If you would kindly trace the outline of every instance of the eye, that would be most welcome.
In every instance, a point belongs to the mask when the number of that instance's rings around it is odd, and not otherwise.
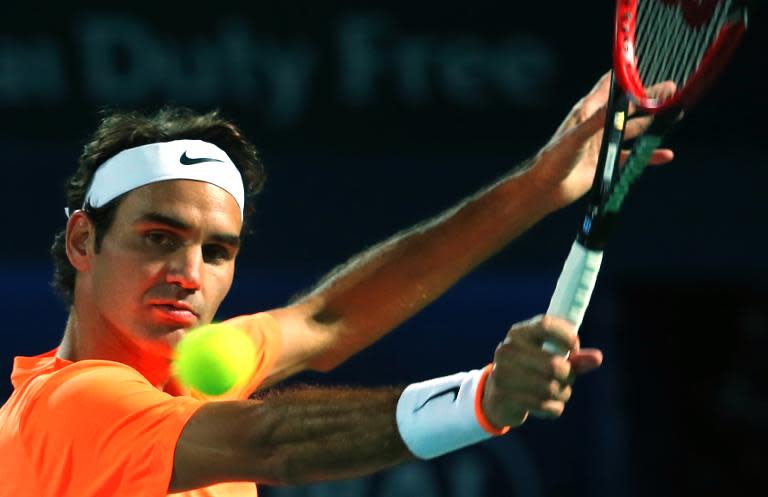
[[[178,241],[176,237],[169,233],[160,231],[153,231],[147,232],[144,236],[146,241],[151,245],[157,247],[168,249],[173,249],[178,245]]]
[[[221,263],[232,259],[233,255],[231,251],[225,246],[217,244],[207,244],[202,247],[203,258],[205,262],[214,263]]]

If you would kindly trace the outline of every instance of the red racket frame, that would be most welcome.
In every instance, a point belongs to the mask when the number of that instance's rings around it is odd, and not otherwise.
[[[671,98],[662,101],[647,94],[639,75],[635,53],[635,39],[636,15],[638,0],[617,0],[616,5],[615,30],[613,56],[614,70],[618,81],[624,90],[642,110],[653,114],[667,108],[689,108],[710,86],[716,77],[725,66],[739,43],[746,29],[746,9],[738,21],[728,21],[720,30],[705,54],[700,65],[688,79],[684,87],[678,89]],[[705,6],[685,17],[691,25],[704,23],[701,16],[705,14]],[[688,0],[660,0],[669,5],[680,3],[685,10],[691,7],[684,2]],[[710,16],[715,8],[706,7]]]

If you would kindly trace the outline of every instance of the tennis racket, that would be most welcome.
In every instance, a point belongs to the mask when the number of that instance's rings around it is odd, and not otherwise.
[[[557,282],[547,313],[570,321],[578,329],[581,324],[595,285],[606,243],[617,222],[617,217],[630,188],[643,171],[655,149],[660,145],[664,137],[680,119],[683,111],[693,106],[708,89],[731,57],[747,27],[747,0],[616,0],[613,52],[613,69],[604,131],[593,184],[588,196],[587,212]],[[618,166],[630,104],[636,106],[639,114],[654,114],[654,120],[645,133],[637,137],[623,167]],[[544,343],[544,349],[554,353],[567,354],[552,343]],[[670,81],[676,90],[663,92],[658,91],[662,84],[671,89]]]

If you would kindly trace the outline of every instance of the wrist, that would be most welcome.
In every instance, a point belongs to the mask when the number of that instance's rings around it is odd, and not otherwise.
[[[501,423],[494,422],[488,414],[488,409],[484,406],[485,394],[487,380],[493,370],[492,362],[481,370],[481,375],[478,386],[478,390],[475,399],[475,415],[481,427],[488,433],[495,436],[506,434],[510,430],[510,426],[505,426]]]
[[[538,153],[530,160],[529,165],[522,174],[522,178],[525,182],[527,187],[535,197],[535,200],[540,206],[545,215],[554,212],[570,203],[564,195],[562,187],[563,177],[553,177],[547,166],[547,162],[551,161],[550,153],[545,149]]]
[[[484,383],[491,368],[487,368],[435,379],[409,385],[402,393],[397,405],[397,425],[402,439],[410,451],[419,458],[428,459],[486,440],[494,436],[506,433],[510,428],[498,429],[489,422],[482,409],[482,396]]]

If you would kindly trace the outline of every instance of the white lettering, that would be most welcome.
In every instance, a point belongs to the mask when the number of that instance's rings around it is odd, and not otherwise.
[[[382,36],[387,24],[384,19],[378,16],[356,16],[345,19],[341,24],[339,34],[340,89],[343,100],[354,106],[366,105],[377,96],[377,79],[389,63],[386,50],[381,46]]]
[[[461,107],[480,110],[499,104],[500,100],[519,106],[534,107],[542,104],[548,95],[547,86],[555,74],[556,63],[554,52],[538,39],[527,37],[510,38],[493,43],[486,42],[476,36],[464,35],[443,38],[400,35],[384,16],[356,16],[345,19],[340,26],[339,47],[341,101],[356,107],[373,104],[380,95],[394,94],[410,104],[422,106],[435,103],[439,98]]]
[[[141,24],[126,17],[113,17],[105,18],[97,17],[84,20],[81,27],[81,38],[83,57],[83,74],[86,94],[99,103],[125,103],[134,104],[147,98],[157,90],[157,82],[167,76],[165,62],[162,51]]]
[[[239,18],[222,19],[188,37],[170,37],[142,19],[124,15],[94,15],[83,19],[72,31],[78,42],[71,61],[63,58],[64,50],[54,39],[24,40],[0,39],[0,105],[18,105],[30,101],[61,105],[72,100],[73,83],[82,81],[83,87],[76,95],[98,104],[138,105],[167,101],[196,107],[234,105],[258,109],[271,126],[288,126],[300,120],[313,100],[331,99],[354,108],[376,108],[398,101],[411,109],[446,104],[479,111],[502,105],[538,107],[549,97],[549,85],[555,74],[555,53],[539,39],[526,36],[490,41],[476,34],[430,35],[408,32],[380,13],[344,17],[336,29],[335,50],[321,55],[318,40],[255,38],[251,25]],[[78,67],[83,75],[66,74],[66,67]]]

